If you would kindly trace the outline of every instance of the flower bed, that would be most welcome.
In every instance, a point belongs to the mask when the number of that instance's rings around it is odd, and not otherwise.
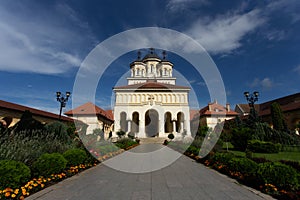
[[[195,156],[190,156],[194,159],[201,163],[233,178],[243,184],[259,190],[264,193],[268,194],[278,199],[290,200],[295,199],[300,199],[300,190],[299,192],[300,184],[300,173],[295,169],[287,165],[277,162],[268,162],[259,164],[247,158],[243,157],[237,157],[228,153],[218,153],[214,154],[209,154],[206,158],[202,158]]]
[[[50,176],[41,176],[32,179],[19,188],[12,188],[8,187],[2,190],[0,190],[0,199],[24,199],[24,198],[45,188],[63,180],[76,174],[80,173],[80,172],[93,166],[95,166],[100,162],[96,161],[92,164],[80,164],[75,166],[71,166],[63,170],[63,172],[55,174],[51,174]],[[101,162],[119,154],[125,151],[124,149],[119,149],[119,150],[100,155],[97,158],[98,153],[91,150],[90,153],[92,154]],[[132,146],[128,146],[127,145],[126,150],[130,149],[138,145],[139,144],[133,144]]]
[[[202,159],[198,154],[200,149],[192,143],[187,149],[183,143],[177,142],[175,143],[165,143],[171,148],[184,154],[197,161],[230,177],[235,179],[241,183],[261,191],[274,197],[277,199],[288,200],[300,199],[300,172],[297,164],[287,162],[273,162],[262,159],[254,159],[252,160],[245,157],[238,156],[232,153],[218,153],[212,152]]]
[[[0,199],[21,199],[21,200],[30,195],[58,182],[74,175],[80,172],[93,166],[97,165],[97,163],[93,163],[95,164],[81,164],[77,166],[71,167],[65,170],[61,173],[56,174],[52,174],[48,177],[41,176],[37,178],[33,178],[33,179],[29,181],[21,187],[19,188],[5,188],[4,190],[0,190]]]

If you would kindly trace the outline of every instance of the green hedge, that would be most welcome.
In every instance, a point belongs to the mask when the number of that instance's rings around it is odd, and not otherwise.
[[[252,151],[250,152],[263,153],[278,153],[281,147],[281,145],[279,144],[275,144],[271,142],[268,142],[256,140],[250,140],[249,142],[248,140],[247,150]]]
[[[235,157],[237,158],[233,158],[228,162],[228,166],[230,170],[236,172],[240,172],[245,175],[251,176],[255,175],[256,171],[257,171],[258,165],[257,163],[247,158],[241,158]]]
[[[10,160],[1,160],[0,163],[0,178],[1,176],[0,185],[0,189],[4,189],[8,187],[11,188],[18,188],[23,184],[29,181],[29,180],[31,176],[31,172],[29,168],[24,163],[16,161]]]
[[[200,150],[201,149],[194,146],[189,146],[188,149],[187,148],[185,152],[189,154],[198,155]]]
[[[62,155],[58,153],[54,153],[50,154],[47,153],[42,155],[33,163],[33,170],[39,174],[37,175],[48,176],[52,174],[56,174],[62,172],[66,167],[67,161]]]
[[[67,165],[70,166],[75,166],[81,164],[83,164],[87,158],[87,155],[85,151],[81,149],[71,149],[67,150],[67,151],[63,153],[63,157],[67,160]]]
[[[138,143],[129,138],[121,138],[123,139],[119,139],[115,144],[116,146],[122,149],[125,149],[135,144],[136,144]]]
[[[293,168],[284,164],[277,162],[268,162],[266,163],[262,163],[258,165],[257,175],[259,179],[260,179],[266,184],[272,184],[283,189],[290,190],[291,190],[299,188],[298,176],[297,171]]]
[[[211,161],[213,164],[216,163],[221,163],[225,165],[228,165],[231,160],[232,159],[236,156],[232,153],[216,153],[212,156]]]

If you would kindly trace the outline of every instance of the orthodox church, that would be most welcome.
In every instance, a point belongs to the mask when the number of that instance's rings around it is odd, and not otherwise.
[[[114,87],[113,90],[115,94],[114,115],[114,133],[122,130],[127,133],[133,133],[137,138],[158,137],[166,138],[169,133],[173,133],[176,139],[185,136],[191,136],[190,125],[190,114],[188,97],[190,89],[189,87],[176,85],[176,79],[173,75],[173,63],[166,59],[166,52],[162,51],[162,57],[158,56],[153,48],[150,48],[149,52],[142,58],[139,51],[137,59],[130,64],[131,76],[127,78],[127,85]]]

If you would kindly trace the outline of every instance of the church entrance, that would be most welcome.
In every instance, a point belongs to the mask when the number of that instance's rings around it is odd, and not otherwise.
[[[159,116],[157,111],[153,109],[151,109],[147,111],[145,115],[145,132],[147,137],[153,137],[158,136],[159,130],[159,126],[158,128],[159,122]]]

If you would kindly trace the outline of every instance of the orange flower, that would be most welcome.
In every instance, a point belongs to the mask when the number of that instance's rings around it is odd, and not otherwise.
[[[6,192],[5,195],[5,197],[9,197],[10,196],[10,192]]]
[[[21,197],[18,199],[23,200],[25,199],[24,196],[19,196]]]
[[[14,194],[12,194],[11,197],[14,198],[17,196]]]
[[[3,192],[12,192],[14,191],[10,188],[6,188]]]

